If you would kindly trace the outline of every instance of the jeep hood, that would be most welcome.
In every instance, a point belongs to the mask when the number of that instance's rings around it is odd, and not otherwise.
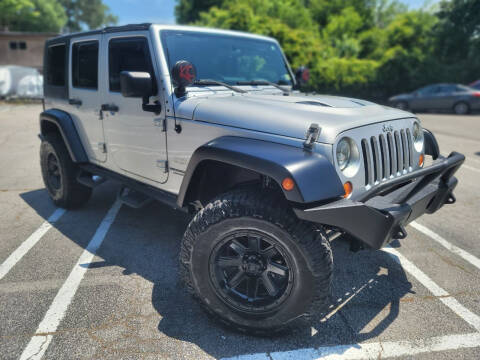
[[[318,142],[333,144],[338,134],[346,130],[374,123],[404,118],[413,117],[410,113],[372,103],[367,101],[341,97],[329,96],[298,96],[294,94],[290,96],[249,94],[241,95],[232,95],[226,96],[221,95],[207,96],[197,96],[177,101],[175,109],[175,115],[180,118],[245,129],[300,139],[305,139],[306,131],[313,122],[322,127]]]

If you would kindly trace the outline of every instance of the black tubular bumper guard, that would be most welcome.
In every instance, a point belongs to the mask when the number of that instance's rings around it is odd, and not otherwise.
[[[409,223],[425,213],[433,213],[446,204],[455,203],[453,192],[458,180],[453,176],[465,160],[465,156],[453,151],[448,157],[440,158],[431,165],[404,176],[386,181],[355,198],[339,200],[311,208],[294,208],[296,215],[301,219],[338,228],[358,239],[372,249],[378,249],[389,243],[393,239],[402,239],[406,237],[405,226]]]

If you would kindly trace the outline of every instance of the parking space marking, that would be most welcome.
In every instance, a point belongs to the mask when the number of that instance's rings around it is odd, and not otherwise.
[[[480,259],[471,254],[464,250],[452,244],[442,237],[433,231],[422,225],[414,221],[410,225],[417,230],[421,232],[447,249],[453,253],[461,257],[468,262],[479,269],[480,269]]]
[[[478,331],[480,331],[480,317],[469,310],[462,305],[446,291],[438,285],[423,272],[399,252],[391,247],[381,249],[391,255],[393,259],[399,263],[404,269],[425,287],[445,305],[465,321]]]
[[[471,348],[480,347],[480,333],[471,333],[469,334],[449,335],[409,341],[387,342],[381,342],[345,345],[320,347],[294,350],[290,351],[244,355],[221,359],[224,360],[307,360],[322,359],[326,360],[341,359],[347,360],[364,359],[374,359],[404,356],[411,356],[422,353],[455,350],[463,348]]]
[[[468,165],[464,162],[460,168],[465,168],[472,171],[480,173],[480,169],[473,167]],[[480,162],[480,161],[471,157],[466,157],[466,161],[468,161],[472,160],[476,162]],[[445,154],[441,154],[441,156],[446,157],[448,157],[449,156]]]
[[[103,241],[110,227],[114,221],[121,207],[121,203],[117,200],[112,206],[97,229],[94,235],[83,252],[66,280],[58,292],[51,305],[30,341],[20,357],[21,360],[33,360],[42,358],[53,338],[53,335],[64,316],[88,268],[85,264],[89,264],[92,260]]]
[[[475,168],[471,166],[464,164],[460,167],[462,167],[475,172],[479,172],[480,174],[480,169]]]
[[[0,266],[0,281],[15,265],[46,233],[52,226],[66,211],[66,209],[58,208],[48,219],[17,248]]]

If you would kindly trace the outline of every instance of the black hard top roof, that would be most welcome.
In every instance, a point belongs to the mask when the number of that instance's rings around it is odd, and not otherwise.
[[[102,29],[87,31],[68,34],[59,36],[48,40],[47,43],[54,42],[59,42],[63,40],[68,40],[72,38],[82,36],[89,35],[93,35],[105,33],[110,33],[130,31],[148,30],[152,23],[142,23],[140,24],[131,24],[120,26],[114,26],[106,27]]]

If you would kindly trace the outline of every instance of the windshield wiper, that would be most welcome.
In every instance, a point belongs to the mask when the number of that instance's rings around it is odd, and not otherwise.
[[[282,91],[284,95],[290,95],[290,91],[277,84],[276,83],[265,80],[251,80],[249,81],[239,81],[238,80],[237,85],[268,85],[273,86]]]
[[[226,87],[236,92],[241,93],[247,93],[247,91],[238,88],[234,86],[232,86],[223,82],[218,81],[210,79],[198,79],[200,80],[195,80],[193,83],[193,85],[218,85]]]

